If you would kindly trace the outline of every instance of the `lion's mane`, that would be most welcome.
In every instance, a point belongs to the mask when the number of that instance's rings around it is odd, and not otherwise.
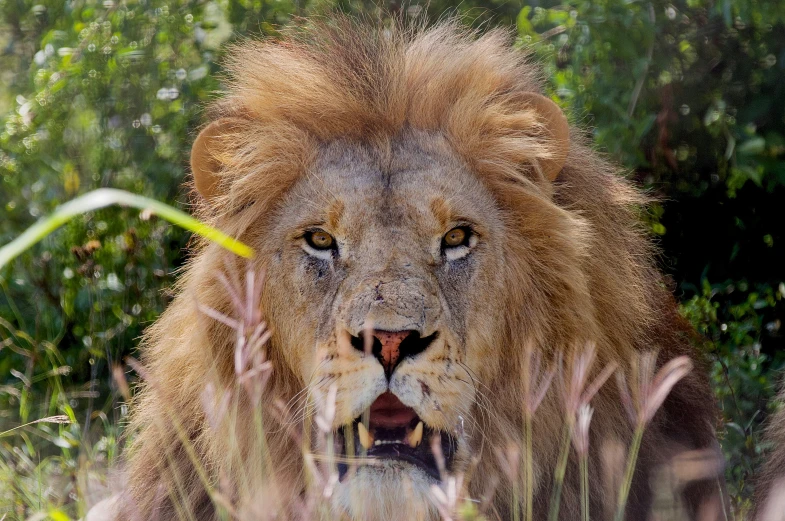
[[[549,356],[574,349],[577,340],[593,340],[598,345],[598,366],[614,361],[625,367],[638,352],[658,348],[660,363],[681,354],[693,355],[689,332],[655,263],[655,252],[638,220],[646,198],[585,143],[579,131],[573,130],[566,164],[555,182],[543,178],[537,165],[553,153],[537,135],[537,115],[519,104],[522,94],[541,91],[540,70],[519,50],[512,47],[507,31],[494,30],[478,36],[449,21],[430,28],[359,24],[340,18],[302,26],[277,39],[246,41],[228,48],[226,94],[209,109],[210,118],[233,117],[244,122],[220,139],[215,155],[221,164],[215,197],[197,202],[199,217],[257,248],[256,267],[262,268],[274,249],[265,244],[265,229],[272,224],[281,195],[310,167],[321,144],[344,138],[384,149],[404,129],[422,129],[442,133],[454,151],[489,188],[518,238],[506,245],[507,326],[493,343],[499,350],[486,356],[498,379],[483,384],[494,397],[484,418],[486,442],[479,457],[487,472],[502,475],[495,452],[520,430],[520,358],[528,341]],[[263,491],[264,497],[285,510],[304,488],[301,451],[284,425],[275,424],[274,401],[290,402],[306,385],[284,359],[283,351],[305,347],[279,345],[274,334],[267,350],[274,368],[263,402],[272,461],[255,452],[248,400],[240,393],[230,401],[233,430],[217,433],[208,427],[203,398],[207,382],[233,388],[234,332],[199,313],[197,302],[229,314],[230,300],[215,274],[225,268],[225,255],[214,245],[199,242],[177,285],[175,301],[146,333],[141,347],[144,383],[133,404],[130,431],[135,434],[127,455],[128,477],[124,519],[170,519],[182,513],[178,504],[186,505],[196,520],[214,519],[216,499],[209,496],[203,482],[231,484],[222,490],[239,490],[236,479],[262,473],[264,465],[272,465],[281,477]],[[675,388],[645,436],[632,497],[640,520],[649,506],[648,479],[663,446],[674,442],[687,449],[713,445],[714,403],[706,378],[697,369]],[[592,442],[599,446],[606,436],[628,441],[630,431],[614,385],[606,385],[596,399]],[[535,454],[554,461],[561,430],[558,393],[550,392],[535,424]],[[562,518],[577,519],[577,474],[570,469],[564,494]],[[226,458],[228,439],[240,445],[243,458]],[[553,465],[542,465],[542,482],[548,485]],[[695,488],[693,503],[703,498],[706,490]],[[539,493],[538,509],[547,503],[547,493]],[[262,299],[264,308],[287,305]],[[498,493],[504,503],[508,492],[501,484]],[[274,332],[288,325],[271,323]]]
[[[754,481],[755,498],[753,511],[750,518],[756,521],[766,521],[778,519],[782,517],[783,493],[785,486],[785,437],[785,409],[779,409],[767,419],[765,438],[771,448],[767,455],[766,460]],[[775,399],[778,404],[785,403],[785,386]]]

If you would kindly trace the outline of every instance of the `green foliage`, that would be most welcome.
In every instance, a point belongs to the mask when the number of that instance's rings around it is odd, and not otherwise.
[[[728,462],[728,473],[731,496],[740,508],[747,505],[751,493],[750,483],[763,460],[762,455],[770,448],[762,444],[761,420],[776,406],[771,400],[777,373],[773,368],[781,368],[785,362],[785,352],[763,348],[762,341],[769,335],[778,333],[779,322],[766,320],[766,314],[778,308],[782,308],[785,297],[785,283],[774,289],[764,284],[752,291],[747,281],[712,285],[704,281],[701,292],[683,303],[683,312],[705,340],[705,348],[713,363],[711,369],[715,392],[718,398],[726,428],[723,434],[723,446]]]
[[[78,195],[102,187],[118,188],[184,207],[183,188],[190,140],[201,121],[201,109],[220,87],[217,62],[222,44],[242,33],[262,33],[287,20],[297,7],[289,2],[172,2],[26,1],[0,1],[0,83],[0,245],[4,245],[58,205]],[[27,427],[14,437],[0,439],[0,517],[9,505],[68,505],[68,515],[78,515],[73,497],[85,498],[88,476],[77,474],[80,451],[92,451],[91,440],[115,450],[115,426],[123,416],[114,399],[109,369],[132,351],[144,327],[159,315],[169,298],[165,290],[173,281],[172,273],[181,264],[188,234],[133,208],[97,210],[72,221],[0,272],[0,432],[25,421],[66,412],[77,424],[60,427],[69,443],[53,443],[49,425]],[[62,485],[40,489],[53,469],[62,475]],[[85,458],[99,465],[105,458]]]
[[[427,4],[433,16],[455,9],[479,25],[490,22],[516,26],[520,46],[530,47],[544,66],[548,91],[568,109],[575,121],[591,128],[591,138],[659,199],[645,218],[663,248],[663,267],[673,278],[684,314],[702,334],[726,428],[722,434],[734,502],[741,511],[748,503],[751,481],[765,447],[760,443],[760,422],[765,418],[783,360],[785,225],[780,205],[785,198],[785,11],[780,2],[629,2],[624,0],[535,2],[525,6],[494,0],[474,0],[457,5],[439,1]],[[62,203],[96,188],[114,187],[186,208],[185,177],[189,144],[201,121],[201,107],[220,90],[221,46],[239,36],[273,34],[293,17],[334,7],[355,12],[379,12],[366,0],[304,2],[252,0],[190,1],[0,0],[0,245],[6,244]],[[123,414],[115,400],[111,369],[133,350],[140,333],[162,312],[190,235],[133,208],[96,210],[69,223],[0,271],[0,432],[38,418],[65,413],[71,425],[34,424],[0,438],[0,518],[7,508],[13,519],[52,507],[51,517],[80,515],[81,504],[68,495],[84,498],[97,475],[90,473],[115,455]],[[421,6],[389,3],[388,9],[415,14]],[[41,476],[58,476],[57,484],[40,491]]]
[[[40,216],[51,212],[60,203],[90,189],[112,186],[166,201],[175,201],[182,182],[189,132],[198,124],[200,105],[217,86],[211,59],[215,49],[226,37],[217,21],[207,28],[193,22],[197,6],[165,7],[163,1],[154,5],[55,1],[43,4],[8,2],[1,5],[12,38],[1,68],[14,71],[8,82],[4,128],[0,136],[0,173],[3,183],[0,199],[6,218],[0,221],[0,241],[6,243]],[[68,224],[62,232],[47,239],[38,254],[18,260],[13,270],[6,270],[4,316],[18,306],[17,326],[35,337],[55,342],[78,382],[106,372],[105,368],[91,368],[89,361],[115,360],[130,348],[145,322],[154,319],[165,302],[159,292],[186,241],[185,235],[129,209],[119,212],[100,211]]]

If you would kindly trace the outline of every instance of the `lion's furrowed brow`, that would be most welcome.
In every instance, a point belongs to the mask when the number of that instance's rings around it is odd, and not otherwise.
[[[342,200],[336,200],[331,202],[326,210],[326,221],[328,225],[333,229],[337,228],[343,215],[345,209],[345,205]]]

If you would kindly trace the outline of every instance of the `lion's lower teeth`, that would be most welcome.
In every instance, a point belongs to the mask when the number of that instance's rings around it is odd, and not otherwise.
[[[374,446],[385,445],[399,444],[403,444],[403,440],[377,440],[374,442]]]

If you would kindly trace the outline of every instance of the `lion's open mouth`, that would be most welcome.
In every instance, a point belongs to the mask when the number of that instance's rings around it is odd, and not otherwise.
[[[352,452],[354,457],[358,458],[358,464],[362,464],[364,459],[370,463],[374,460],[390,459],[406,462],[419,468],[438,481],[441,477],[439,458],[443,461],[444,467],[450,470],[456,448],[456,439],[451,434],[437,431],[426,425],[412,409],[402,404],[398,398],[390,392],[385,392],[371,404],[368,426],[359,418],[343,429],[339,429],[336,438],[336,449],[343,458],[338,458],[343,461],[351,460]],[[339,466],[339,477],[343,480],[349,469],[349,464],[342,462]],[[434,454],[431,441],[436,437],[440,438],[438,444],[441,454]],[[345,439],[350,428],[353,440]]]

